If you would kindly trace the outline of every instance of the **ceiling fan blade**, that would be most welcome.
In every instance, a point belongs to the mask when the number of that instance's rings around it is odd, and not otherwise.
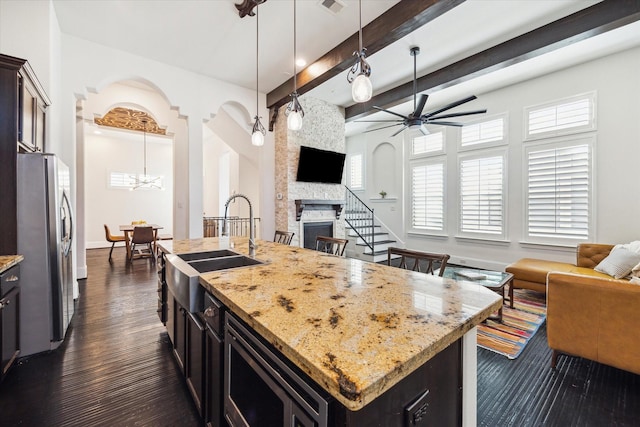
[[[460,127],[464,126],[464,124],[459,122],[438,121],[437,121],[427,121],[426,124],[433,125],[453,126]]]
[[[407,127],[408,129],[408,125],[404,125],[403,127],[393,134],[392,133],[391,137],[395,137],[396,136],[406,129]]]
[[[420,117],[420,115],[421,115],[425,105],[428,98],[428,94],[422,94],[414,112],[412,114],[413,117]]]
[[[400,123],[404,122],[404,120],[356,120],[355,123],[394,123],[392,122]]]
[[[473,94],[472,96],[462,99],[447,105],[441,108],[426,114],[423,117],[429,118],[430,117],[438,115],[440,113],[468,102],[473,100],[477,98]]]
[[[476,110],[464,112],[452,113],[442,115],[427,117],[431,120],[436,120],[445,118],[458,117],[467,115],[480,114],[486,113],[487,112],[486,108],[481,110]]]
[[[363,133],[366,133],[388,128],[398,126],[398,124],[394,124],[387,126],[379,127],[372,129],[365,130]]]
[[[377,106],[373,106],[373,108],[387,113],[395,115],[404,119],[406,118],[405,116],[398,113],[392,112],[394,111],[387,110]]]

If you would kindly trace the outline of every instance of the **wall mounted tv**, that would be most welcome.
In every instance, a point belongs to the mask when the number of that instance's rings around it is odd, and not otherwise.
[[[301,146],[296,181],[305,182],[340,184],[342,181],[342,177],[345,159],[345,154],[305,146]]]

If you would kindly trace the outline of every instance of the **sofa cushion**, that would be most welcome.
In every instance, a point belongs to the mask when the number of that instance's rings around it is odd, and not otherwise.
[[[571,272],[574,269],[580,268],[568,263],[566,263],[528,258],[523,258],[513,263],[506,267],[505,271],[513,274],[515,279],[531,282],[539,283],[543,285],[546,284],[547,275],[550,271]]]
[[[604,273],[605,273],[617,279],[623,278],[629,275],[634,267],[640,262],[640,254],[634,252],[622,247],[616,247],[611,251],[609,255],[600,262],[593,270]]]

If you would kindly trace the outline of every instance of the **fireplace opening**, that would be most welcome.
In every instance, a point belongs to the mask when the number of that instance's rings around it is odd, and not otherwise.
[[[316,236],[322,236],[333,237],[333,231],[334,221],[327,221],[325,222],[305,222],[303,225],[303,234],[304,238],[303,245],[304,248],[315,249],[316,247]]]

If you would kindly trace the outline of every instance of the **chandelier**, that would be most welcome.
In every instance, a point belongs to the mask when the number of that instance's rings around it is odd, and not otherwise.
[[[144,163],[143,168],[143,175],[132,175],[129,177],[133,180],[133,184],[130,189],[131,191],[136,190],[141,188],[156,189],[161,190],[163,189],[160,184],[161,176],[152,177],[148,176],[147,173],[146,161],[147,155],[147,142],[146,138],[147,124],[147,120],[143,118],[141,121],[144,125],[143,130],[143,140],[144,150],[143,159]]]

